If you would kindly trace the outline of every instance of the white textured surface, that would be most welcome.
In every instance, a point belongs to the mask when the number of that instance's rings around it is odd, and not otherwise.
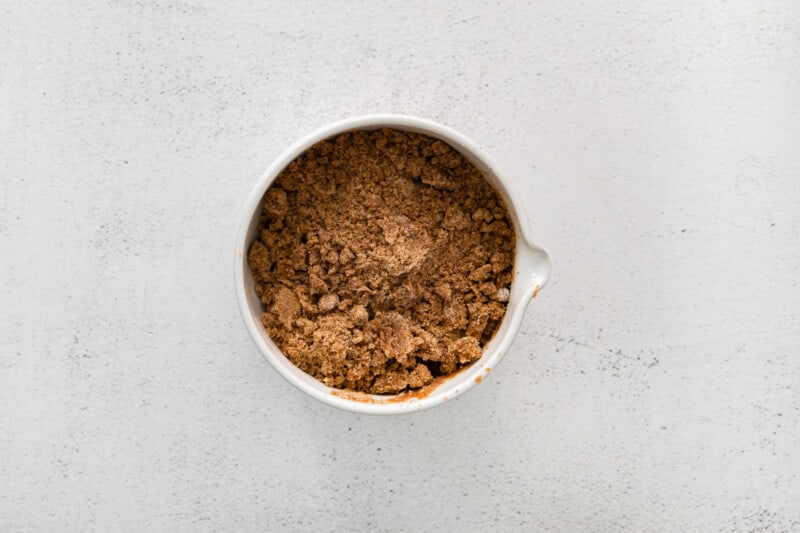
[[[456,2],[432,8],[427,2],[313,4],[217,2],[9,2],[0,4],[0,530],[486,530],[800,530],[800,2],[549,2],[495,4]],[[555,279],[530,308],[520,338],[490,378],[462,398],[428,412],[399,418],[360,417],[318,404],[284,382],[259,356],[240,321],[232,291],[231,253],[240,208],[257,176],[285,146],[317,126],[350,115],[380,111],[416,114],[453,126],[485,146],[525,198],[536,237],[554,256]]]

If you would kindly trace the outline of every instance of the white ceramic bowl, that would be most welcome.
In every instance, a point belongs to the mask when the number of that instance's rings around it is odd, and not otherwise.
[[[519,329],[527,305],[546,283],[550,274],[550,262],[544,250],[534,245],[524,232],[529,225],[521,223],[522,212],[518,200],[511,196],[497,167],[491,163],[480,147],[456,131],[432,121],[404,115],[378,114],[355,117],[330,124],[304,137],[282,153],[257,182],[245,205],[236,240],[235,253],[235,289],[242,317],[255,343],[268,362],[286,379],[309,395],[329,405],[356,412],[372,414],[397,414],[418,411],[438,405],[463,393],[479,382],[493,369],[508,350]],[[425,134],[442,140],[457,150],[481,171],[503,198],[512,218],[516,235],[515,270],[506,314],[496,334],[484,351],[484,355],[470,367],[425,389],[424,394],[410,395],[401,397],[346,393],[331,388],[296,367],[277,347],[268,336],[260,320],[262,305],[254,289],[254,282],[247,263],[247,252],[257,236],[259,214],[262,208],[262,198],[273,181],[288,164],[315,143],[347,131],[380,129],[385,127]]]

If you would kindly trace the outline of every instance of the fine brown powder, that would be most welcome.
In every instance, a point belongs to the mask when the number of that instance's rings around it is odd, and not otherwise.
[[[248,261],[264,311],[261,320],[272,340],[296,366],[331,387],[377,394],[390,394],[424,386],[438,376],[447,375],[475,362],[495,333],[505,313],[513,274],[515,236],[506,206],[475,166],[444,142],[427,136],[389,129],[348,132],[318,143],[287,165],[264,196],[259,238],[249,250]]]

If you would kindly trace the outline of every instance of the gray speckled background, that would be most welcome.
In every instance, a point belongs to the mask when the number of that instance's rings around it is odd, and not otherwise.
[[[0,529],[7,531],[62,530],[494,530],[507,531],[800,530],[800,3],[794,2],[459,2],[378,2],[306,3],[130,1],[34,2],[15,0],[0,3]],[[313,129],[336,119],[369,112],[400,112],[432,118],[462,131],[485,147],[524,199],[536,237],[554,256],[555,278],[530,308],[514,347],[488,379],[464,396],[432,411],[398,418],[361,417],[320,405],[286,383],[263,361],[241,324],[232,289],[233,243],[241,207],[257,177],[286,146]]]

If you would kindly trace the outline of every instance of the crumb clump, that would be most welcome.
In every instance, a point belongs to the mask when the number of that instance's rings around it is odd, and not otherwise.
[[[248,261],[264,310],[261,320],[272,340],[296,366],[331,387],[376,394],[392,394],[424,386],[479,359],[487,342],[493,337],[505,313],[512,279],[515,237],[508,212],[499,196],[476,168],[446,143],[428,136],[390,129],[348,132],[316,144],[287,166],[264,196],[260,235],[249,251]]]

